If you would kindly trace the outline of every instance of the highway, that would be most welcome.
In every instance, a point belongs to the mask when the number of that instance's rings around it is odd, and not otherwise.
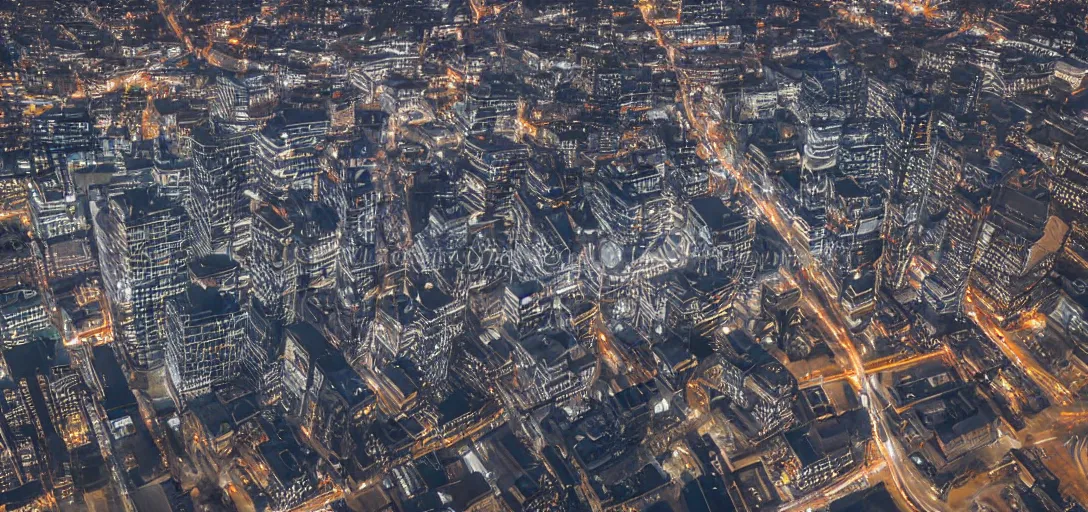
[[[853,373],[849,379],[866,405],[873,428],[873,436],[892,478],[892,490],[899,494],[916,510],[940,511],[948,508],[938,498],[932,488],[916,471],[897,441],[889,434],[884,424],[880,397],[868,377],[863,359],[845,320],[847,316],[838,301],[835,287],[819,262],[811,255],[808,245],[795,234],[782,205],[773,192],[757,185],[760,181],[749,172],[732,164],[731,151],[724,137],[705,113],[697,113],[693,106],[691,86],[674,65],[677,49],[666,45],[660,29],[651,16],[653,6],[649,0],[645,0],[638,5],[645,21],[655,32],[658,42],[666,51],[669,65],[677,74],[684,111],[690,125],[704,147],[717,158],[719,165],[715,172],[731,178],[760,215],[786,243],[802,268],[798,276],[786,275],[802,292],[801,306],[811,317],[815,318],[828,337],[833,352],[844,361],[848,361]]]

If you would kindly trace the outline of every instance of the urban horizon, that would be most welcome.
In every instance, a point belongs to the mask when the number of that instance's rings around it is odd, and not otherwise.
[[[1,0],[0,5],[0,512],[358,511],[363,512],[1079,512],[1088,499],[1088,1],[1070,0]]]

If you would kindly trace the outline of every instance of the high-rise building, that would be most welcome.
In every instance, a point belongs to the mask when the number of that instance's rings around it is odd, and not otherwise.
[[[1070,218],[1082,224],[1088,224],[1088,151],[1073,143],[1063,143],[1056,150],[1052,170],[1053,178],[1050,182],[1050,190],[1055,203],[1067,212]]]
[[[607,232],[616,240],[627,246],[646,247],[665,233],[670,211],[670,200],[664,193],[664,163],[657,161],[665,156],[655,154],[636,158],[628,163],[614,163],[602,172],[604,179],[593,183],[589,199],[594,215]]]
[[[537,280],[506,284],[503,292],[501,302],[501,319],[507,326],[519,336],[533,331],[543,323],[550,311],[551,301],[548,293]]]
[[[235,77],[223,75],[217,76],[214,88],[214,97],[211,103],[211,114],[214,119],[225,121],[224,125],[230,131],[248,131],[269,118],[276,101],[276,94],[273,77],[269,75],[253,74],[243,77]]]
[[[523,408],[530,409],[545,403],[554,402],[559,403],[583,391],[594,373],[596,361],[572,334],[564,331],[548,331],[533,333],[510,342],[510,350],[515,363],[517,379],[517,398]]]
[[[874,309],[877,283],[876,264],[882,250],[881,227],[884,219],[885,209],[882,191],[873,184],[864,185],[852,178],[846,177],[835,181],[833,197],[827,212],[828,240],[825,257],[840,284],[840,302],[853,319],[861,323]]]
[[[1088,152],[1083,148],[1084,144],[1077,144],[1071,141],[1062,144],[1056,149],[1051,169],[1051,178],[1049,182],[1049,188],[1056,207],[1060,210],[1062,217],[1073,221],[1068,248],[1083,257],[1088,246]]]
[[[742,269],[752,261],[752,246],[755,230],[755,224],[752,219],[726,204],[718,197],[701,197],[691,200],[691,211],[697,221],[698,233],[709,245],[700,262],[700,267],[710,271],[740,274]]]
[[[371,359],[379,365],[400,357],[406,357],[418,368],[425,371],[425,377],[429,383],[436,384],[445,381],[454,339],[463,331],[465,303],[443,291],[430,281],[417,285],[411,285],[407,294],[398,294],[382,297],[378,304],[373,335],[368,347]]]
[[[295,313],[295,303],[299,271],[293,234],[294,224],[284,208],[262,205],[253,214],[252,241],[247,270],[252,294],[270,313],[273,317],[289,322],[293,320]]]
[[[326,337],[312,325],[305,323],[297,323],[287,328],[282,358],[283,406],[298,423],[302,431],[326,453],[344,459],[350,456],[352,444],[351,428],[364,420],[375,398],[360,375],[346,362],[343,354],[330,345]]]
[[[903,105],[899,130],[899,135],[903,145],[901,168],[895,177],[896,181],[892,183],[905,199],[912,201],[924,201],[930,191],[931,177],[933,172],[934,146],[933,141],[934,113],[928,100],[916,97],[908,97]]]
[[[977,245],[977,239],[984,211],[978,195],[961,191],[952,196],[946,223],[946,233],[940,249],[940,255],[935,272],[927,277],[923,286],[923,298],[932,311],[941,315],[951,314],[959,312],[967,282],[974,264]]]
[[[824,170],[835,166],[839,152],[840,140],[843,130],[843,122],[842,113],[836,109],[818,110],[814,113],[805,130],[805,137],[803,159],[803,165],[807,170],[816,171]]]
[[[965,116],[973,113],[977,110],[980,93],[982,89],[982,78],[985,72],[973,66],[965,65],[954,67],[951,71],[950,75],[948,96],[951,101],[954,113],[960,116]]]
[[[377,220],[377,192],[374,186],[371,173],[363,167],[361,162],[347,158],[339,160],[345,164],[340,180],[344,191],[344,202],[339,213],[342,219],[342,236],[340,240],[337,287],[342,302],[346,305],[358,305],[377,283],[377,256],[376,252]]]
[[[843,128],[837,160],[839,173],[853,178],[860,183],[865,184],[885,180],[888,174],[887,151],[885,138],[879,133],[877,123],[871,122],[862,123],[847,123]]]
[[[474,137],[465,141],[463,152],[468,164],[463,175],[461,189],[461,201],[469,212],[489,217],[504,215],[511,206],[513,193],[516,184],[526,172],[530,154],[527,146],[513,143],[501,137],[479,138]]]
[[[254,136],[254,149],[258,195],[265,200],[285,200],[291,190],[302,190],[313,191],[315,176],[322,172],[321,153],[318,144],[328,132],[329,122],[324,112],[315,110],[290,110],[272,119],[267,126]]]
[[[245,134],[219,133],[200,127],[194,130],[189,140],[189,150],[194,161],[190,181],[190,196],[186,206],[192,221],[193,254],[200,255],[224,251],[233,241],[238,210],[237,204],[241,199],[242,187],[248,172],[250,136]]]
[[[1040,286],[1051,270],[1069,231],[1068,225],[1050,211],[1049,200],[1035,191],[1019,189],[1003,185],[994,195],[989,214],[983,223],[978,236],[978,259],[976,270],[971,277],[971,286],[985,307],[1001,318],[1009,318],[1015,313],[1027,310],[1043,298],[1039,293],[1045,293],[1046,287]]]
[[[86,228],[85,220],[79,213],[74,195],[66,195],[62,187],[57,185],[51,180],[36,179],[29,182],[28,199],[31,225],[40,238],[47,239],[65,236]]]
[[[27,343],[38,337],[47,337],[56,332],[51,323],[40,293],[36,289],[23,285],[0,290],[0,339],[5,349],[13,346]]]
[[[917,250],[917,239],[919,232],[919,220],[922,211],[920,203],[910,203],[900,195],[894,193],[885,203],[885,218],[882,228],[882,235],[884,246],[879,263],[881,286],[893,292],[903,290],[908,284],[907,280],[912,259]]]
[[[183,208],[160,193],[157,187],[127,190],[110,198],[98,212],[95,219],[101,272],[112,311],[115,330],[129,360],[138,368],[156,367],[162,363],[164,334],[163,330],[166,301],[184,290],[186,281],[188,218]]]
[[[266,403],[275,403],[280,399],[282,390],[280,378],[281,373],[275,363],[283,341],[284,320],[276,312],[270,310],[255,297],[251,295],[245,306],[247,317],[246,334],[240,376],[254,387]]]
[[[33,119],[31,126],[31,146],[36,179],[43,180],[60,190],[63,197],[73,198],[75,193],[73,174],[77,171],[96,163],[93,132],[94,122],[86,108],[72,107],[71,108],[53,109]]]
[[[332,206],[319,201],[291,201],[290,207],[295,228],[296,254],[298,265],[299,288],[303,290],[313,290],[331,288],[335,283],[341,236],[340,230],[341,226],[339,217]]]
[[[165,342],[165,359],[169,386],[176,400],[183,403],[196,397],[211,392],[214,386],[228,382],[238,377],[244,350],[247,320],[247,312],[241,309],[234,294],[212,287],[208,289],[192,283],[185,291],[166,303]]]
[[[957,184],[963,172],[964,156],[958,143],[950,138],[945,132],[941,131],[937,138],[935,145],[932,174],[931,192],[927,202],[927,211],[931,214],[939,214],[951,207]]]
[[[892,142],[893,172],[887,203],[883,235],[884,243],[881,266],[881,285],[894,292],[903,291],[908,284],[908,277],[912,262],[919,249],[922,226],[927,217],[926,206],[932,191],[935,148],[933,141],[934,111],[926,99],[916,96],[911,96],[904,99],[899,112],[899,128]]]

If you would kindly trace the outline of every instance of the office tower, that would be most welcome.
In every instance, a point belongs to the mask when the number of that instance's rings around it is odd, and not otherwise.
[[[110,198],[97,213],[95,220],[101,272],[112,311],[115,330],[127,357],[137,368],[145,369],[162,364],[164,314],[166,301],[184,290],[186,278],[188,218],[183,208],[162,195],[157,187],[126,190]]]
[[[977,239],[984,211],[981,198],[976,194],[971,194],[965,191],[958,191],[952,197],[946,223],[946,233],[939,252],[940,256],[933,274],[927,277],[923,286],[923,298],[932,311],[940,315],[954,314],[960,312],[964,293],[974,262],[977,246]]]
[[[977,111],[979,98],[982,87],[983,71],[973,66],[965,65],[953,67],[950,75],[948,96],[951,101],[954,114],[958,116],[969,116]]]
[[[340,249],[339,244],[341,237],[339,216],[332,206],[320,202],[304,200],[295,200],[288,205],[293,218],[295,244],[296,248],[295,255],[298,266],[299,290],[314,290],[332,287],[336,281],[337,259]]]
[[[836,106],[842,109],[847,120],[865,116],[868,96],[868,78],[863,70],[855,64],[836,65],[836,93],[833,99]]]
[[[510,283],[504,287],[500,304],[502,322],[519,336],[533,331],[546,321],[548,315],[551,311],[551,298],[539,281],[526,281],[517,283]]]
[[[269,121],[268,125],[254,136],[254,161],[258,186],[257,191],[262,200],[286,200],[291,190],[314,191],[314,178],[323,171],[321,161],[322,150],[320,146],[328,132],[329,122],[324,112],[316,110],[285,110]]]
[[[0,404],[0,411],[7,428],[3,441],[5,451],[9,451],[15,467],[8,476],[9,481],[13,480],[17,483],[8,484],[13,487],[32,481],[40,481],[47,470],[42,448],[36,438],[35,416],[36,411],[29,399],[29,388],[24,377],[17,387],[13,386],[2,390],[3,400]]]
[[[577,263],[578,245],[573,232],[573,225],[565,208],[547,208],[550,202],[535,200],[533,195],[523,190],[518,192],[512,210],[513,225],[510,231],[511,253],[511,265],[513,273],[523,279],[533,278],[550,283],[560,289],[576,286],[580,268]]]
[[[665,233],[670,214],[670,200],[663,194],[664,163],[656,161],[656,155],[644,159],[634,158],[629,162],[614,162],[602,172],[602,179],[588,184],[591,188],[587,193],[594,215],[607,232],[620,244],[630,247],[645,247]]]
[[[1088,152],[1083,147],[1084,143],[1067,142],[1060,145],[1055,154],[1051,172],[1053,177],[1050,181],[1050,189],[1054,202],[1066,212],[1072,220],[1082,224],[1088,224]]]
[[[893,194],[885,203],[886,207],[882,235],[884,246],[879,265],[881,286],[894,292],[903,290],[908,284],[907,278],[912,258],[916,251],[916,244],[920,229],[921,203],[911,203],[901,195]]]
[[[803,167],[800,173],[800,202],[797,213],[798,222],[807,241],[811,255],[820,259],[826,250],[827,236],[826,230],[827,224],[827,208],[833,192],[831,174],[826,170],[812,170]]]
[[[271,310],[251,294],[245,306],[247,317],[246,332],[242,357],[242,365],[239,372],[241,378],[250,383],[258,393],[264,403],[274,403],[280,400],[282,391],[279,367],[274,363],[282,347],[284,322],[278,312]]]
[[[901,87],[896,83],[884,77],[869,76],[867,80],[865,115],[869,118],[878,120],[893,121],[898,119],[899,113],[895,107],[902,92]],[[892,126],[898,126],[898,122],[892,122]]]
[[[904,99],[899,115],[900,123],[893,149],[893,174],[887,204],[883,237],[885,244],[882,260],[881,279],[882,285],[894,292],[903,291],[908,283],[908,274],[912,261],[918,250],[922,224],[928,218],[926,206],[931,194],[935,149],[933,142],[934,113],[928,101],[918,96],[911,96]]]
[[[166,303],[165,342],[165,359],[169,386],[175,399],[181,403],[211,392],[214,386],[234,380],[239,376],[246,334],[247,314],[240,306],[234,294],[215,287],[205,288],[192,283],[180,294]]]
[[[424,372],[424,377],[429,384],[436,385],[445,381],[454,340],[464,329],[465,303],[438,288],[434,283],[428,281],[421,284],[409,283],[407,293],[390,294],[379,299],[375,320],[375,327],[371,329],[371,337],[366,348],[374,365],[380,366],[400,357],[405,357]]]
[[[353,448],[350,430],[365,421],[375,397],[359,374],[348,364],[342,353],[333,347],[319,330],[307,323],[297,323],[286,328],[281,370],[282,374],[283,406],[287,412],[298,424],[307,437],[314,441],[326,454],[345,459],[349,457]]]
[[[925,201],[930,192],[931,178],[933,171],[934,146],[933,142],[934,132],[934,113],[929,102],[922,98],[914,96],[906,98],[902,109],[899,133],[903,146],[903,157],[902,166],[896,177],[895,188],[906,198],[913,201]]]
[[[295,227],[285,208],[268,205],[262,205],[253,213],[252,240],[248,266],[249,281],[252,294],[269,312],[270,316],[289,323],[294,319],[299,270],[293,232]]]
[[[358,152],[353,156],[344,154],[339,161],[344,165],[340,177],[344,200],[340,213],[342,220],[342,237],[340,241],[340,252],[338,264],[338,280],[337,287],[342,302],[346,305],[357,306],[377,284],[377,263],[376,244],[378,227],[377,214],[377,194],[370,171],[363,166],[362,155]]]
[[[1036,191],[1014,188],[1006,184],[995,192],[989,213],[983,223],[978,236],[978,250],[976,270],[971,276],[971,287],[982,304],[1001,319],[1007,319],[1015,313],[1030,309],[1045,297],[1046,287],[1041,286],[1051,270],[1069,231],[1068,225],[1050,211],[1049,200]]]
[[[740,212],[725,204],[719,197],[700,197],[692,200],[690,210],[697,222],[697,236],[703,237],[708,243],[707,252],[700,254],[700,265],[713,270],[736,274],[749,263],[752,257],[752,243],[755,231],[755,222]]]
[[[574,336],[565,331],[545,330],[520,337],[510,343],[514,363],[517,386],[515,392],[519,405],[527,410],[549,403],[561,404],[585,390],[586,385],[591,381],[596,365],[596,359],[578,341]]]
[[[886,181],[889,172],[887,159],[888,153],[885,139],[879,132],[879,128],[875,122],[853,122],[844,124],[837,157],[838,173],[843,176],[851,177],[862,185],[866,185]]]
[[[927,210],[929,214],[934,215],[942,213],[950,207],[956,190],[956,186],[963,173],[964,155],[959,143],[951,139],[945,130],[941,130],[936,138],[932,174],[931,193],[927,202]]]
[[[731,11],[731,3],[723,0],[685,0],[680,2],[680,13],[679,17],[682,23],[686,24],[699,23],[697,24],[718,23]]]
[[[671,173],[670,180],[675,188],[688,197],[692,197],[707,194],[711,191],[710,186],[711,166],[696,154],[696,145],[690,141],[683,141],[681,147],[675,149],[671,157],[674,165],[670,167]]]
[[[27,93],[21,79],[21,73],[17,70],[8,68],[0,73],[0,108],[3,112],[0,116],[0,151],[11,152],[24,149],[26,141],[25,133],[23,129],[24,115],[18,101]],[[5,30],[4,37],[11,41],[10,32]]]
[[[191,180],[193,161],[181,158],[164,150],[156,152],[151,173],[153,183],[159,186],[163,194],[182,205],[186,205],[190,198],[191,190]]]
[[[885,209],[882,191],[874,184],[865,185],[850,177],[844,177],[835,181],[832,198],[827,214],[828,224],[828,250],[825,255],[833,274],[840,283],[840,302],[853,320],[860,322],[875,309],[875,290],[877,282],[875,265],[881,254],[882,243],[880,238]]]
[[[5,349],[30,342],[39,337],[56,337],[56,330],[52,325],[41,295],[36,289],[25,285],[18,285],[14,287],[0,290],[0,338]]]
[[[74,198],[75,190],[73,173],[96,163],[93,132],[94,121],[85,107],[72,107],[51,110],[33,119],[30,126],[31,148],[36,179],[44,181],[61,192],[62,197]]]
[[[1084,248],[1088,246],[1088,152],[1083,149],[1084,144],[1079,144],[1069,141],[1058,146],[1050,170],[1051,178],[1048,183],[1055,206],[1064,219],[1072,220],[1071,232],[1068,246],[1075,254],[1083,254]]]
[[[78,211],[78,206],[74,195],[67,195],[62,188],[51,180],[41,179],[30,180],[28,187],[28,202],[31,225],[40,238],[47,239],[69,235],[87,227],[85,221]]]
[[[254,213],[252,231],[253,242],[249,254],[249,277],[254,295],[273,311],[278,311],[283,319],[290,320],[296,312],[298,293],[332,287],[336,282],[338,257],[340,253],[341,227],[339,215],[333,205],[311,200],[296,191],[288,201],[272,205],[263,203]]]
[[[214,89],[214,96],[211,106],[212,119],[220,120],[227,131],[239,132],[252,130],[270,117],[277,98],[272,75],[252,74],[240,78],[224,75],[217,76]]]
[[[239,210],[237,203],[241,200],[242,187],[248,173],[249,157],[249,135],[215,132],[203,127],[197,127],[189,139],[189,149],[193,162],[190,184],[190,197],[186,204],[192,223],[193,255],[200,255],[226,251],[234,242],[235,226]]]
[[[812,115],[805,130],[804,150],[802,164],[805,169],[813,171],[820,171],[828,169],[836,165],[843,128],[843,113],[837,109],[820,109]]]
[[[500,79],[473,86],[468,89],[459,121],[466,133],[477,136],[486,136],[493,132],[508,132],[512,134],[517,121],[519,92],[512,81]]]
[[[463,154],[469,165],[463,174],[461,189],[461,201],[468,212],[481,215],[486,219],[505,215],[510,208],[515,188],[528,168],[530,155],[528,147],[500,137],[479,138],[474,137],[464,141]]]

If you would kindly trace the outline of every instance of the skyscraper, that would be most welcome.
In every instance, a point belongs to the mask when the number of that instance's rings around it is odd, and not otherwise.
[[[248,265],[249,281],[253,296],[256,300],[260,301],[273,317],[289,322],[294,319],[294,302],[299,270],[293,236],[294,225],[283,208],[263,205],[254,212],[252,234],[253,238]]]
[[[1051,214],[1048,199],[1026,190],[1019,190],[1010,186],[1004,186],[995,193],[989,214],[982,226],[978,238],[978,263],[971,279],[972,287],[987,308],[1000,317],[1008,318],[1014,313],[1028,309],[1040,298],[1041,284],[1052,268],[1069,230],[1065,222]]]
[[[320,144],[328,132],[329,122],[324,112],[315,110],[287,110],[269,121],[268,125],[254,136],[254,160],[256,167],[257,190],[262,199],[270,200],[274,199],[285,200],[292,189],[313,190],[314,177],[322,171]]]
[[[168,381],[171,391],[180,403],[211,391],[213,386],[230,381],[238,375],[243,353],[247,321],[247,312],[241,309],[234,295],[214,287],[204,288],[194,284],[187,287],[184,292],[166,303],[165,337],[166,341],[165,357]]]
[[[341,302],[348,307],[358,305],[366,294],[376,285],[377,279],[376,241],[377,225],[377,195],[370,171],[351,163],[351,157],[340,161],[346,162],[341,181],[344,192],[344,202],[339,213],[342,219],[342,236],[340,242],[337,287]]]
[[[237,209],[236,204],[241,194],[241,188],[246,176],[249,157],[249,136],[224,133],[214,133],[203,127],[195,129],[188,142],[194,163],[191,175],[191,196],[186,206],[193,223],[193,253],[199,255],[225,250],[231,242]]]
[[[276,98],[274,84],[271,76],[267,75],[255,74],[239,78],[223,75],[216,77],[211,112],[213,118],[224,122],[230,131],[246,131],[270,116]]]
[[[115,330],[130,361],[139,369],[156,367],[162,363],[165,302],[184,290],[186,279],[188,217],[182,207],[160,193],[157,187],[127,190],[110,198],[96,216],[96,236],[103,281],[113,314]]]
[[[935,272],[926,278],[923,288],[923,298],[932,311],[938,314],[949,314],[959,311],[967,281],[974,263],[978,233],[984,211],[977,196],[961,191],[952,196],[946,226],[946,233],[940,249],[940,256]]]

